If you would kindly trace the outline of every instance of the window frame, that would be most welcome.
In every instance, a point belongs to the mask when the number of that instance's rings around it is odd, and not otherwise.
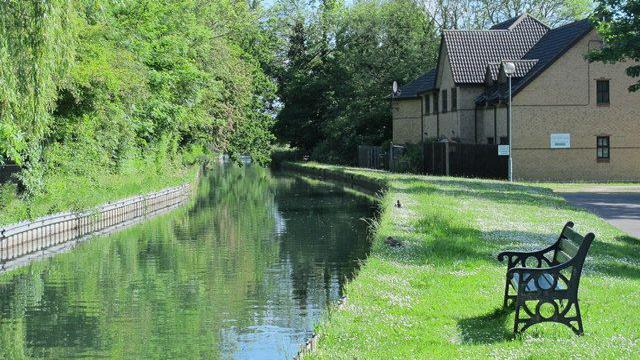
[[[451,89],[451,111],[453,112],[457,111],[458,106],[457,102],[457,89],[458,88],[454,87],[452,88]]]
[[[424,97],[424,101],[425,107],[424,111],[426,115],[431,114],[431,105],[430,100],[431,102],[430,94],[425,94]]]
[[[448,111],[448,91],[445,89],[442,90],[441,99],[442,99],[441,110],[442,113],[447,113]]]
[[[434,114],[438,114],[439,112],[439,92],[435,92],[433,95],[433,106],[432,113]]]
[[[596,79],[596,102],[597,106],[602,107],[606,107],[610,106],[611,101],[610,92],[610,79]],[[604,85],[607,85],[605,90]]]
[[[611,158],[611,143],[609,135],[596,136],[596,158],[598,162],[609,162]],[[604,154],[606,149],[606,155]]]

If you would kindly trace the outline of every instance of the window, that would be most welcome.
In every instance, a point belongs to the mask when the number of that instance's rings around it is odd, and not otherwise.
[[[610,84],[609,80],[597,80],[596,85],[597,87],[596,91],[597,97],[597,105],[600,106],[608,106],[610,103]]]
[[[431,112],[431,108],[430,110],[431,105],[430,101],[430,97],[429,95],[425,95],[424,99],[425,101],[425,106],[424,113],[426,114],[430,114]]]
[[[608,161],[610,158],[610,137],[608,136],[598,136],[597,139],[597,160],[602,161]]]
[[[487,139],[487,143],[491,145],[495,144],[494,143],[494,138],[492,137],[488,137]]]
[[[439,101],[438,97],[438,93],[436,92],[437,93],[433,94],[433,108],[432,110],[434,114],[438,113],[438,101]]]
[[[452,88],[451,91],[451,111],[456,111],[457,109],[457,88]]]
[[[441,108],[442,113],[446,113],[448,110],[448,103],[447,90],[442,90],[442,110]]]
[[[509,144],[509,140],[507,136],[501,136],[500,139],[500,145],[507,145]]]

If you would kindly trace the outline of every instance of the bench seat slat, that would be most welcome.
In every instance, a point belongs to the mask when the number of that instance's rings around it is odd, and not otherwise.
[[[555,257],[556,261],[560,264],[565,263],[574,258],[562,250],[560,250],[560,249],[556,251]]]
[[[580,247],[581,246],[584,239],[584,237],[571,228],[567,227],[563,231],[562,235],[571,242],[578,247]]]
[[[580,247],[576,245],[571,241],[567,239],[561,238],[559,244],[559,249],[563,251],[570,256],[573,257],[578,253],[579,248]]]

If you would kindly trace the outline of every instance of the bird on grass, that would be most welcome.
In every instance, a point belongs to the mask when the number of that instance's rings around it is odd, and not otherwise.
[[[386,244],[392,247],[398,247],[403,246],[403,243],[399,240],[392,238],[394,237],[389,236],[385,241]]]

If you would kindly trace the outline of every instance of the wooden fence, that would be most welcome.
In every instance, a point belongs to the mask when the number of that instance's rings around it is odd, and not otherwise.
[[[0,263],[4,269],[6,264],[15,260],[49,249],[96,234],[105,233],[153,216],[183,204],[190,196],[191,192],[189,183],[181,186],[167,189],[154,193],[130,198],[113,203],[109,203],[86,212],[74,213],[70,212],[56,214],[31,221],[22,222],[0,228]]]
[[[382,169],[385,167],[384,160],[385,154],[380,146],[358,145],[358,166],[362,168],[377,169]]]
[[[462,177],[500,179],[507,179],[508,161],[508,157],[498,155],[498,145],[472,144],[468,144],[441,142],[435,143],[428,143],[424,145],[424,169],[426,173],[434,175],[444,175]]]

